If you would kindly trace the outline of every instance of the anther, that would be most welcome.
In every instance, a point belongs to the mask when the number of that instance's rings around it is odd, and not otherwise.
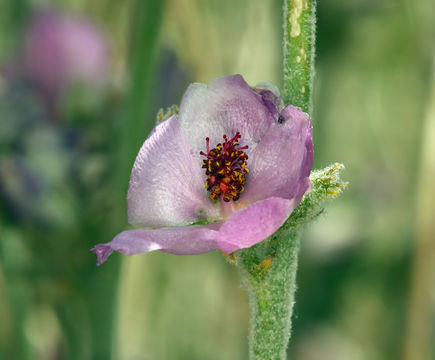
[[[224,142],[216,145],[216,147],[210,150],[209,145],[209,137],[206,138],[206,145],[207,153],[201,152],[199,154],[207,158],[203,162],[202,167],[206,169],[207,178],[205,187],[208,192],[211,199],[216,200],[222,195],[223,201],[228,202],[232,200],[236,201],[240,198],[240,194],[244,191],[244,186],[246,182],[246,176],[249,172],[246,161],[248,157],[242,150],[248,149],[248,146],[239,147],[238,140],[242,137],[239,131],[229,140],[226,134],[223,135]]]

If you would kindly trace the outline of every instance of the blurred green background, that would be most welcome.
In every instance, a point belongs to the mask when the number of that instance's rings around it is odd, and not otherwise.
[[[156,253],[128,258],[115,254],[99,269],[90,248],[127,228],[125,199],[130,170],[139,147],[153,126],[157,109],[178,103],[190,81],[208,82],[220,75],[241,73],[251,85],[267,80],[281,86],[281,0],[91,0],[1,0],[0,5],[0,359],[202,360],[247,359],[248,298],[239,285],[237,272],[218,252],[184,257]],[[294,360],[435,360],[435,66],[435,5],[433,0],[331,0],[319,2],[313,123],[315,147],[315,169],[336,161],[346,164],[345,179],[351,183],[345,194],[328,208],[327,215],[308,228],[303,237],[292,336],[288,354]]]

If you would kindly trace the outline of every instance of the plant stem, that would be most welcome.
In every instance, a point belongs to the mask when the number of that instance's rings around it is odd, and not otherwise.
[[[316,0],[284,0],[283,14],[284,26],[283,51],[284,59],[283,63],[284,69],[283,75],[284,79],[284,93],[283,97],[286,105],[290,104],[299,107],[307,113],[311,113],[312,109],[312,93],[314,74],[315,34],[316,14]]]
[[[281,360],[286,358],[286,351],[290,335],[291,321],[296,283],[297,260],[301,227],[297,225],[309,217],[310,211],[296,211],[283,227],[276,232],[270,239],[251,248],[242,250],[237,255],[242,280],[249,293],[251,313],[250,330],[250,359],[255,360]],[[300,107],[304,111],[310,113],[312,109],[312,91],[314,75],[315,20],[316,0],[284,0],[283,12],[284,26],[283,52],[284,56],[283,66],[284,88],[284,103]],[[316,200],[312,194],[312,199],[308,199],[298,207],[304,210],[313,210],[316,206],[307,205],[311,200],[314,205]],[[324,176],[329,177],[338,168],[334,168]],[[319,191],[316,196],[321,196]]]
[[[117,171],[116,185],[119,190],[120,199],[124,205],[128,182],[129,174],[139,149],[154,124],[155,115],[148,115],[154,70],[156,63],[156,55],[158,47],[159,30],[163,14],[164,1],[156,0],[150,0],[144,1],[136,0],[132,17],[136,17],[132,23],[131,47],[129,57],[130,86],[118,135],[119,145],[118,156],[116,165]]]
[[[411,283],[408,304],[407,325],[404,342],[403,360],[410,360],[416,359],[429,360],[433,345],[433,323],[434,305],[431,297],[434,291],[435,271],[435,224],[432,217],[435,212],[435,188],[433,180],[435,176],[435,167],[433,159],[435,148],[434,138],[435,134],[435,82],[433,79],[429,94],[425,120],[423,127],[422,143],[419,178],[416,188],[416,213],[417,217],[411,274]],[[435,74],[435,51],[432,58],[432,74]]]
[[[334,164],[322,170],[311,172],[310,179],[313,186],[311,192],[307,194],[282,227],[268,239],[250,248],[237,251],[233,259],[238,265],[242,282],[249,294],[251,316],[249,342],[251,360],[286,360],[286,351],[291,328],[291,321],[296,285],[296,277],[300,235],[304,226],[319,216],[323,211],[325,204],[332,199],[340,195],[346,184],[340,181],[339,171],[344,167],[340,164]]]
[[[249,294],[251,313],[249,345],[250,343],[250,360],[279,360],[286,359],[286,351],[290,335],[291,319],[296,283],[297,258],[299,247],[300,231],[293,231],[288,234],[278,233],[269,245],[272,253],[261,262],[256,261],[256,249],[245,251],[239,258],[240,262],[241,276]]]

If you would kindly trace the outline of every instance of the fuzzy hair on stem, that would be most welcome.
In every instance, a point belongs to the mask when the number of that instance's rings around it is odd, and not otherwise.
[[[311,114],[312,110],[312,91],[315,72],[314,67],[315,45],[316,5],[317,0],[284,0],[283,11],[283,67],[284,89],[283,99],[286,105],[289,104],[300,107],[305,112]]]

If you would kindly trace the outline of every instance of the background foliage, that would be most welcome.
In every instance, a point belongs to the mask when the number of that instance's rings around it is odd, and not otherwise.
[[[247,359],[247,296],[240,288],[236,269],[228,265],[219,252],[182,258],[158,252],[126,259],[115,255],[99,269],[89,249],[97,243],[106,242],[126,226],[125,197],[130,169],[141,143],[152,128],[157,110],[178,102],[191,81],[208,82],[219,75],[241,73],[251,85],[266,80],[281,85],[281,1],[179,0],[116,1],[106,0],[3,0],[0,9],[0,359],[170,359]],[[302,360],[435,359],[434,325],[435,289],[434,184],[429,175],[433,173],[434,105],[434,5],[432,0],[339,1],[332,0],[319,2],[313,121],[316,169],[338,160],[348,167],[343,177],[352,184],[341,199],[330,206],[327,217],[320,219],[303,235],[292,341],[288,357]],[[49,8],[83,18],[100,28],[110,47],[105,85],[75,84],[63,90],[54,109],[48,108],[39,89],[20,72],[25,38],[36,10]]]

